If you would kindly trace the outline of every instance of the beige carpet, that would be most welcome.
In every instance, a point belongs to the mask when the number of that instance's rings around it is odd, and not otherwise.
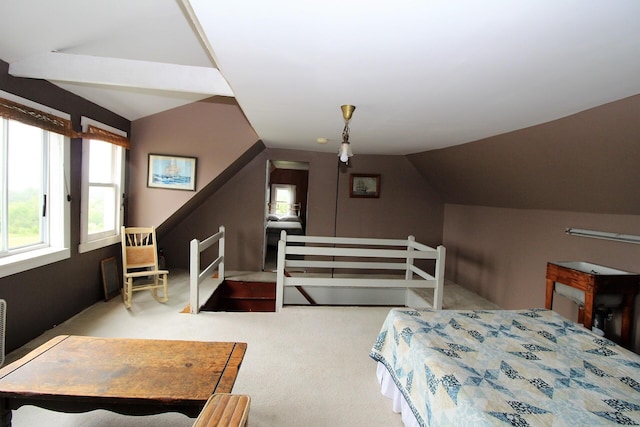
[[[367,357],[389,308],[375,307],[286,307],[279,313],[243,313],[205,312],[195,315],[180,312],[188,303],[188,272],[172,271],[170,275],[170,301],[165,304],[156,303],[146,291],[134,294],[132,309],[126,310],[118,298],[98,303],[7,356],[7,364],[55,335],[68,334],[114,337],[196,340],[243,341],[248,343],[248,349],[233,392],[251,395],[252,400],[249,421],[250,426],[402,426],[400,416],[391,412],[391,402],[380,394],[375,375],[375,362]],[[13,412],[13,427],[31,426],[137,426],[170,427],[191,426],[194,420],[180,414],[172,413],[140,417],[125,416],[100,410],[82,414],[66,414],[25,406]],[[446,284],[444,308],[496,308],[492,304],[453,284]]]

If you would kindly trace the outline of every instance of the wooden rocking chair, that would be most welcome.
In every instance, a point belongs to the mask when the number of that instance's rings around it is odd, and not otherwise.
[[[131,308],[132,295],[134,291],[150,290],[155,299],[160,302],[168,302],[167,281],[168,271],[158,269],[158,254],[156,244],[156,235],[154,227],[122,227],[121,231],[122,247],[123,279],[123,300],[126,307]],[[163,289],[162,297],[158,295],[159,287]]]

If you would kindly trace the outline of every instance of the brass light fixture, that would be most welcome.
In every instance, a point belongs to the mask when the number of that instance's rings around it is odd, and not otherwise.
[[[342,141],[338,155],[343,163],[348,164],[349,158],[353,156],[353,153],[350,146],[349,137],[349,122],[351,118],[356,107],[352,105],[342,105],[341,108],[345,124],[342,134]]]

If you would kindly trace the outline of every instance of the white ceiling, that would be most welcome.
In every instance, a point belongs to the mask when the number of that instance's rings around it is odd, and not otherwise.
[[[342,0],[224,0],[133,0],[118,2],[111,0],[1,0],[0,5],[0,58],[10,64],[10,75],[43,78],[132,120],[215,95],[234,96],[262,141],[269,147],[337,152],[343,125],[340,105],[349,103],[357,107],[349,126],[354,154],[407,154],[459,144],[560,118],[583,110],[640,93],[640,0]],[[329,138],[328,144],[317,144],[319,137]]]

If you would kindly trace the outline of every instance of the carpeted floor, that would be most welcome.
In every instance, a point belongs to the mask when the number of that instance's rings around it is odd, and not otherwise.
[[[402,426],[400,416],[391,411],[391,402],[380,394],[375,374],[375,363],[368,356],[389,308],[379,307],[286,307],[279,313],[246,313],[202,312],[196,315],[181,312],[188,303],[188,272],[172,271],[170,275],[170,301],[165,304],[158,303],[146,292],[135,293],[131,310],[125,309],[119,298],[98,303],[7,356],[7,364],[56,335],[67,334],[112,337],[225,341],[242,341],[248,343],[248,349],[234,388],[235,393],[249,394],[252,398],[249,421],[250,426]],[[91,426],[96,427],[117,426],[190,427],[194,420],[180,414],[172,413],[140,417],[124,416],[100,410],[79,414],[62,414],[26,405],[13,413],[13,426]],[[456,285],[450,283],[445,286],[445,308],[493,308],[497,307]],[[207,295],[207,282],[201,285],[201,294]]]

